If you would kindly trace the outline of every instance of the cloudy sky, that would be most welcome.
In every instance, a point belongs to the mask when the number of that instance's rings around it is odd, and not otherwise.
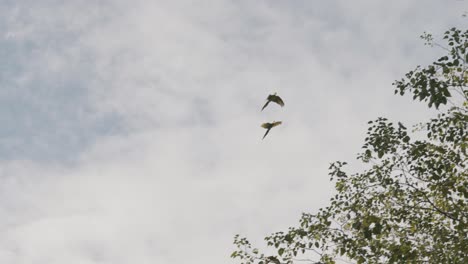
[[[383,115],[410,125],[431,115],[424,105],[412,103],[410,98],[393,96],[392,82],[414,66],[427,63],[443,51],[425,46],[418,36],[426,30],[437,36],[450,27],[467,25],[461,16],[468,7],[465,1],[447,0],[394,1],[348,0],[319,1],[243,0],[191,1],[63,0],[0,0],[0,263],[23,264],[134,264],[230,263],[233,235],[240,233],[259,243],[264,236],[297,223],[301,212],[313,212],[325,204],[333,192],[326,168],[334,160],[354,161],[365,135],[367,121]],[[277,91],[287,104],[283,109],[274,104],[259,112],[267,95]],[[274,128],[264,141],[261,122],[282,120],[284,125]]]

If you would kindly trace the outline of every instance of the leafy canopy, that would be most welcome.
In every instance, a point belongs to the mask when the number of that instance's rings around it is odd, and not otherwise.
[[[468,263],[468,243],[467,236],[468,208],[467,204],[468,190],[467,150],[468,98],[467,84],[468,80],[468,32],[453,28],[443,34],[448,46],[444,48],[448,53],[427,67],[419,66],[394,83],[396,94],[413,94],[413,99],[427,102],[429,108],[447,105],[446,110],[427,122],[419,125],[411,133],[402,123],[395,124],[383,117],[370,122],[362,153],[358,154],[358,159],[365,164],[367,169],[350,175],[345,169],[346,162],[331,163],[329,175],[335,183],[336,194],[327,207],[321,209],[315,214],[303,214],[298,225],[284,232],[278,232],[264,238],[274,254],[266,254],[253,247],[247,239],[236,235],[234,242],[238,249],[230,255],[245,264],[316,263]],[[421,36],[434,46],[431,34]],[[451,99],[461,101],[455,104]]]

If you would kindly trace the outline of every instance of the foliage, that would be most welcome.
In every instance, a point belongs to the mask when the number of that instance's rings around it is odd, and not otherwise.
[[[447,54],[425,68],[419,66],[394,83],[396,87],[395,93],[402,95],[409,93],[413,95],[413,99],[427,102],[429,107],[438,108],[442,105],[448,105],[448,109],[426,123],[418,125],[411,133],[402,123],[395,124],[383,117],[370,122],[362,153],[357,158],[365,164],[367,169],[362,172],[350,174],[344,170],[346,162],[331,163],[329,175],[335,183],[336,195],[331,199],[330,204],[315,214],[303,214],[297,227],[291,227],[288,231],[275,233],[265,238],[268,246],[274,249],[272,255],[261,253],[250,245],[247,239],[236,236],[234,243],[237,247],[231,257],[240,259],[242,263],[268,264],[295,263],[468,263],[468,208],[467,204],[468,190],[467,150],[468,98],[467,84],[468,80],[468,31],[463,32],[454,28],[444,33],[444,39],[448,42]],[[461,99],[461,103],[450,102],[456,98]],[[427,41],[434,41],[430,35]]]

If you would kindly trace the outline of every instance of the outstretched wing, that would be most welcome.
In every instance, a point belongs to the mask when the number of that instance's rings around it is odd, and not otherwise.
[[[284,101],[280,97],[275,95],[272,99],[272,101],[273,101],[278,104],[282,107],[284,106]]]
[[[268,128],[262,139],[263,140],[267,135],[271,129],[272,128]]]
[[[267,107],[267,106],[270,102],[269,99],[263,107],[262,107],[261,111],[265,110],[263,109]]]
[[[272,127],[274,127],[282,124],[282,121],[279,121],[272,123]]]

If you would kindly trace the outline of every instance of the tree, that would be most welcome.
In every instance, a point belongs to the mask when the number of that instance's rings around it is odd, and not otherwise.
[[[400,122],[395,124],[383,117],[370,122],[362,153],[358,154],[357,159],[367,167],[364,171],[351,174],[345,170],[346,162],[335,162],[331,164],[329,174],[335,183],[336,194],[330,201],[329,205],[314,214],[303,213],[297,227],[290,227],[287,231],[274,233],[265,239],[273,254],[260,253],[247,239],[236,235],[234,242],[237,248],[230,257],[241,259],[241,263],[269,264],[295,263],[468,263],[468,208],[467,204],[468,190],[467,150],[468,142],[467,132],[468,116],[468,32],[453,28],[443,34],[448,46],[444,48],[448,53],[427,67],[419,66],[394,83],[396,95],[413,94],[413,100],[426,101],[429,108],[446,105],[439,115],[427,122],[415,126],[411,132]],[[427,34],[421,37],[433,44],[431,35]]]

